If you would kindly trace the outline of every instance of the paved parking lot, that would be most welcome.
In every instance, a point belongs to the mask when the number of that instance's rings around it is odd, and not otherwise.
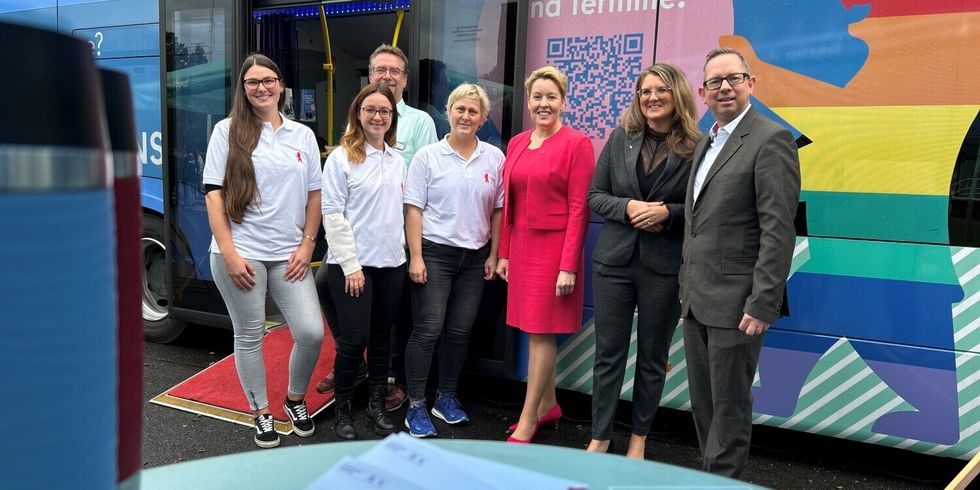
[[[885,488],[904,489],[944,487],[964,465],[965,461],[924,456],[904,451],[766,427],[756,427],[746,481],[774,488]],[[144,431],[143,454],[144,468],[201,458],[254,450],[251,428],[147,403],[144,407]],[[193,327],[171,345],[145,344],[144,400],[148,400],[231,353],[232,338],[229,331]],[[473,422],[452,428],[436,420],[439,437],[504,440],[506,427],[516,421],[523,395],[524,384],[469,376],[462,379],[460,395]],[[689,413],[663,409],[658,414],[648,441],[647,458],[684,467],[699,468],[699,454]],[[585,395],[563,391],[558,394],[565,416],[559,430],[542,430],[534,442],[584,449],[589,440],[590,398]],[[282,437],[282,446],[334,442],[332,409],[328,409],[315,418],[318,430],[311,438],[300,438],[294,435]],[[614,442],[617,451],[624,453],[629,434],[627,425],[617,424]],[[365,416],[358,414],[358,435],[364,439],[378,438],[369,427]],[[366,403],[366,390],[362,387],[355,395],[355,410],[362,411]],[[617,420],[628,421],[628,403],[623,403]],[[404,408],[395,414],[400,423],[404,416]]]

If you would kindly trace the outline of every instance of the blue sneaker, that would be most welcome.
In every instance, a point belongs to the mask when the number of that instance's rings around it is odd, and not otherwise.
[[[409,407],[405,421],[405,425],[411,436],[418,438],[432,437],[437,435],[435,428],[427,413],[426,405],[423,402]]]
[[[440,394],[435,402],[432,410],[432,414],[449,424],[457,424],[470,421],[467,415],[462,409],[460,402],[456,397],[455,393],[447,393],[445,394]]]

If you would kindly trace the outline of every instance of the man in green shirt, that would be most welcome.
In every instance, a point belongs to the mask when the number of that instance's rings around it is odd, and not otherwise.
[[[384,83],[392,90],[397,102],[398,120],[396,149],[405,160],[406,164],[410,165],[415,154],[421,147],[437,142],[437,134],[433,119],[425,112],[407,105],[402,97],[408,81],[407,58],[401,49],[387,44],[382,44],[372,54],[369,59],[369,81],[373,83]],[[405,387],[405,363],[404,354],[413,326],[408,285],[404,290],[404,297],[392,329],[391,342],[390,377],[386,402],[386,409],[391,412],[400,408],[407,398]]]
[[[438,142],[434,121],[427,113],[407,105],[403,98],[404,91],[408,81],[407,58],[401,49],[384,43],[376,49],[369,58],[369,82],[385,84],[392,90],[397,102],[398,119],[396,151],[405,159],[406,164],[410,165],[416,151],[423,146]]]

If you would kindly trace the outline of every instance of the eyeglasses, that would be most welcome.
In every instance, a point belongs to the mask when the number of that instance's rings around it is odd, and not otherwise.
[[[673,90],[669,87],[659,87],[655,89],[645,89],[637,90],[636,93],[642,98],[649,98],[655,94],[659,97],[664,97]]]
[[[727,76],[709,79],[703,82],[703,87],[708,90],[715,90],[720,89],[724,81],[727,81],[732,87],[743,84],[751,75],[748,73],[736,73]]]
[[[256,90],[259,86],[260,82],[266,89],[270,89],[274,88],[280,79],[275,77],[271,77],[260,80],[256,79],[248,79],[244,80],[244,85],[247,89],[252,90]]]
[[[407,71],[398,68],[378,67],[370,67],[370,72],[374,74],[379,76],[383,76],[387,73],[394,77],[399,77]]]
[[[382,119],[388,119],[392,116],[393,110],[385,108],[378,109],[371,107],[362,107],[360,110],[366,115],[370,118],[374,118],[375,115],[380,115]]]

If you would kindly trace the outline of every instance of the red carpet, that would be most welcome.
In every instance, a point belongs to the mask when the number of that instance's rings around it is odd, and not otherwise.
[[[251,412],[236,372],[234,353],[151,400],[151,402],[250,426],[253,422]],[[292,430],[282,406],[288,386],[288,360],[293,341],[288,328],[284,326],[271,330],[264,339],[263,354],[266,367],[266,382],[270,410],[276,420],[276,431],[287,434]],[[320,394],[313,387],[333,368],[335,349],[333,338],[324,324],[325,333],[320,355],[305,397],[310,415],[316,415],[333,401],[334,393]]]

